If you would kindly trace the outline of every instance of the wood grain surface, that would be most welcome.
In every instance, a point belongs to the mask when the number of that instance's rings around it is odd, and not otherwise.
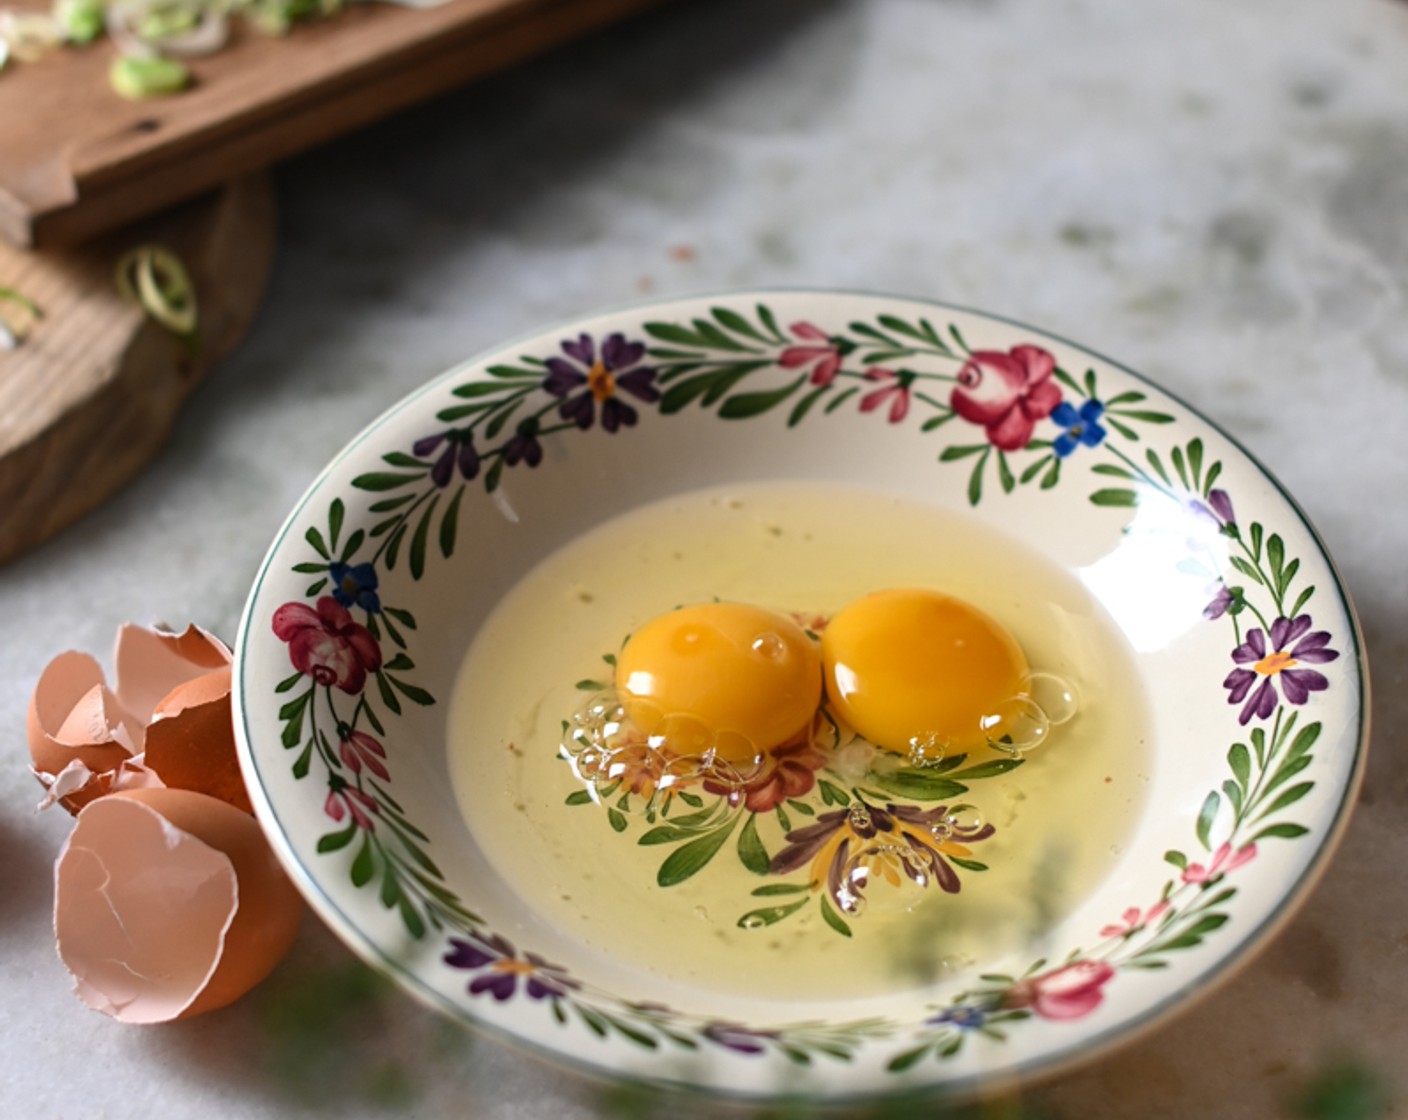
[[[195,85],[178,95],[136,102],[122,100],[109,86],[107,74],[116,50],[110,42],[61,51],[35,62],[12,64],[0,78],[0,235],[20,246],[73,243],[270,165],[294,153],[650,5],[660,0],[450,0],[439,7],[417,10],[379,3],[355,4],[325,20],[298,24],[286,37],[270,37],[238,24],[227,48],[191,62]],[[49,0],[19,0],[18,6],[47,9]]]
[[[18,347],[0,351],[0,564],[58,532],[124,485],[163,445],[183,401],[213,363],[229,351],[252,323],[272,261],[275,233],[273,190],[263,175],[238,180],[215,194],[78,249],[25,251],[0,244],[0,282],[24,293],[44,313]],[[199,341],[194,348],[117,295],[114,265],[129,248],[159,243],[178,253],[190,274],[199,300]]]

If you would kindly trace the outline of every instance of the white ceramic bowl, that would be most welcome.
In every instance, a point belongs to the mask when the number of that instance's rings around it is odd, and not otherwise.
[[[274,542],[250,596],[237,647],[236,698],[243,765],[261,820],[314,909],[359,953],[443,1013],[585,1071],[751,1097],[795,1091],[838,1100],[920,1089],[964,1093],[992,1077],[1026,1076],[1090,1057],[1163,1019],[1248,957],[1304,897],[1343,828],[1363,764],[1367,706],[1362,644],[1343,589],[1311,526],[1283,490],[1228,436],[1150,383],[1085,349],[1018,324],[960,308],[884,296],[771,290],[683,300],[607,313],[551,330],[460,365],[398,404],[355,438],[313,484]],[[451,789],[446,726],[456,674],[483,620],[527,568],[609,517],[684,491],[775,479],[859,484],[946,510],[1025,544],[1080,581],[1122,632],[1152,715],[1147,794],[1137,825],[1100,880],[1031,945],[875,997],[764,999],[658,978],[556,926],[480,848]],[[815,819],[861,834],[806,781]],[[631,845],[642,833],[638,820],[607,842],[595,818],[588,843]]]

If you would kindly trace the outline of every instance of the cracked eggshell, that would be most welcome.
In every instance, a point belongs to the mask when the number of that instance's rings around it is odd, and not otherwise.
[[[60,957],[75,979],[75,993],[90,1007],[126,1023],[158,1023],[188,1017],[225,1006],[266,978],[294,942],[304,906],[253,817],[206,794],[174,789],[142,789],[109,794],[84,807],[57,861],[54,921]]]
[[[52,780],[74,763],[79,763],[97,778],[61,798],[63,803],[72,813],[110,788],[112,772],[135,753],[134,746],[141,733],[140,724],[106,685],[102,669],[93,657],[73,650],[56,656],[43,671],[31,698],[27,719],[27,734],[34,770]]]
[[[238,764],[231,705],[231,670],[228,664],[178,686],[157,705],[145,737],[144,765],[157,774],[166,786],[206,793],[251,814],[253,810]]]
[[[32,697],[26,726],[35,771],[54,797],[55,781],[65,774],[57,799],[72,813],[124,783],[115,780],[121,764],[143,752],[149,723],[157,717],[210,702],[214,695],[201,691],[164,707],[171,695],[207,675],[224,673],[227,693],[230,650],[218,639],[194,625],[181,634],[129,624],[119,627],[114,656],[116,685],[109,690],[99,663],[88,654],[70,651],[59,655],[43,670]],[[244,796],[242,786],[227,798],[237,805]],[[225,754],[222,743],[218,750],[202,749],[201,756]],[[194,766],[178,761],[175,768],[186,775]],[[213,727],[213,712],[204,712],[204,725]],[[233,759],[232,730],[225,733]],[[221,777],[220,790],[229,784]],[[166,728],[164,737],[176,729]]]

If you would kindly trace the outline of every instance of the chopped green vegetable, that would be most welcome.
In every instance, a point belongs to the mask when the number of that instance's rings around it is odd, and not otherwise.
[[[115,60],[110,70],[110,84],[119,95],[132,100],[169,95],[179,92],[190,84],[191,76],[189,69],[181,62],[172,59],[123,56]]]
[[[97,39],[105,30],[106,22],[102,0],[56,0],[52,12],[53,17],[69,42],[79,44],[88,44]]]
[[[115,280],[120,296],[140,306],[156,321],[174,333],[189,338],[195,335],[198,313],[195,289],[183,264],[173,252],[160,246],[148,245],[131,250],[120,259],[116,269]]]

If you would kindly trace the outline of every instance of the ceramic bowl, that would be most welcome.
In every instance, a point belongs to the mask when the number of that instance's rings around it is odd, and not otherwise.
[[[273,543],[248,600],[235,661],[241,758],[260,818],[288,869],[317,912],[358,953],[443,1014],[589,1073],[749,1097],[801,1092],[833,1101],[920,1090],[956,1093],[1086,1060],[1162,1020],[1249,958],[1305,896],[1343,828],[1363,764],[1367,681],[1360,637],[1343,588],[1315,533],[1286,492],[1225,433],[1140,376],[1063,339],[973,310],[895,297],[771,290],[658,303],[576,321],[463,363],[402,401],[357,436],[314,482]],[[906,983],[867,993],[816,988],[783,998],[647,968],[609,938],[582,938],[466,819],[450,763],[457,674],[485,620],[527,570],[617,514],[703,487],[750,487],[771,479],[860,488],[920,504],[1031,552],[1084,587],[1120,638],[1125,670],[1147,697],[1148,741],[1127,780],[1141,808],[1099,874],[1028,940],[969,950]],[[682,877],[744,873],[736,912],[710,917],[733,937],[755,925],[785,948],[800,920],[781,914],[793,901],[813,915],[808,936],[848,937],[869,920],[828,890],[828,868],[778,854],[843,838],[847,872],[884,873],[883,826],[909,846],[895,891],[984,890],[974,824],[939,819],[1001,784],[1006,768],[889,757],[886,777],[848,775],[817,759],[795,767],[784,793],[753,797],[723,826],[701,786],[662,822],[594,806],[565,762],[548,800],[575,807],[555,820],[604,862],[660,856],[660,881],[638,884],[651,905],[680,905],[680,925],[700,922]],[[1078,795],[1051,827],[1071,835],[1093,824]]]

